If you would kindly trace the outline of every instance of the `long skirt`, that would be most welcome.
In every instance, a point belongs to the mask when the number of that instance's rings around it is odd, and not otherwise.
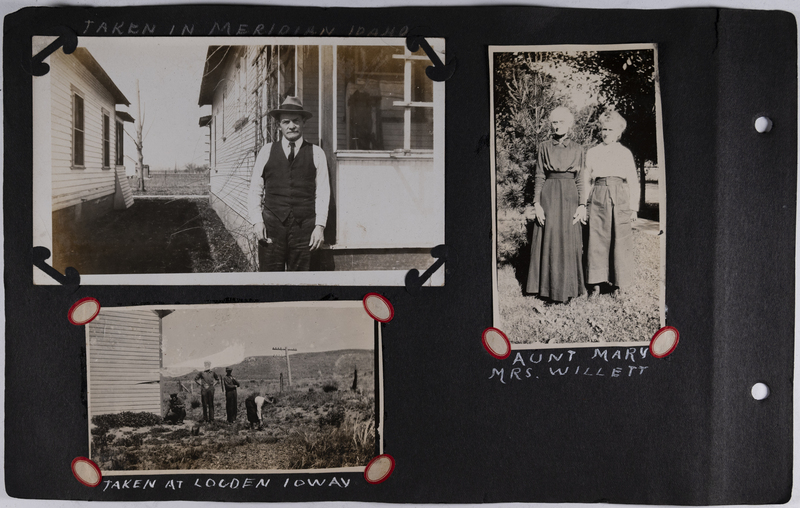
[[[631,210],[628,184],[620,177],[610,177],[597,179],[592,189],[589,208],[589,237],[587,251],[587,280],[590,285],[606,282],[621,288],[627,287],[632,283],[634,266],[632,232],[630,220]]]
[[[573,217],[579,204],[578,193],[574,178],[571,174],[554,173],[547,178],[543,186],[540,203],[545,213],[545,225],[534,224],[531,246],[531,259],[528,274],[526,292],[561,303],[585,293],[582,260],[582,231],[580,222],[573,224]]]

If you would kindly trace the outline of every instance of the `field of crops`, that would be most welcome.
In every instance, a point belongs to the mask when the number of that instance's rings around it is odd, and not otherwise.
[[[279,383],[272,379],[239,379],[237,420],[231,424],[226,421],[225,400],[219,388],[215,395],[215,422],[200,424],[199,435],[192,435],[191,429],[203,418],[198,390],[178,393],[188,412],[183,425],[156,424],[145,414],[125,415],[124,424],[141,426],[114,427],[116,418],[93,417],[91,457],[103,471],[122,470],[244,470],[321,469],[337,467],[365,466],[376,454],[374,375],[360,369],[357,388],[353,391],[353,374],[298,378],[290,389],[287,385],[281,393]],[[274,396],[277,403],[263,406],[263,430],[249,429],[243,400],[251,393]],[[178,379],[166,379],[164,392],[166,400],[179,389]],[[192,389],[184,379],[183,385]]]

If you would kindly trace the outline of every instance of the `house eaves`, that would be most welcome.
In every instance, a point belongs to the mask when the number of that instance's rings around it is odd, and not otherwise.
[[[105,71],[86,48],[79,47],[74,50],[73,55],[112,95],[116,104],[131,105],[128,100]]]

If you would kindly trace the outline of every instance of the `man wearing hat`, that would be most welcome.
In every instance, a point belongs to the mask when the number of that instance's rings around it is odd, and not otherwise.
[[[252,174],[248,202],[249,219],[254,225],[254,234],[264,249],[260,262],[260,271],[307,271],[310,267],[310,252],[320,248],[324,240],[323,235],[327,222],[330,197],[330,187],[326,155],[320,147],[303,140],[304,124],[313,114],[304,110],[300,99],[291,96],[286,98],[282,105],[268,114],[277,120],[281,136],[281,141],[266,144],[258,153]]]
[[[237,415],[237,387],[239,386],[239,382],[232,376],[232,368],[228,367],[226,370],[226,374],[222,380],[222,384],[226,399],[226,405],[227,421],[231,423],[235,422]]]
[[[185,407],[182,401],[178,397],[178,393],[172,393],[170,396],[169,405],[167,414],[164,418],[165,422],[173,424],[179,424],[183,423],[186,413]]]
[[[201,387],[201,397],[203,413],[203,420],[209,422],[214,420],[214,393],[215,387],[219,382],[219,376],[211,370],[211,361],[204,362],[205,370],[198,373],[195,379],[195,383]]]

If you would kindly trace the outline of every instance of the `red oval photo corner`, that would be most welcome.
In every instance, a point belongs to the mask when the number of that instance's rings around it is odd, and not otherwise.
[[[485,330],[482,335],[482,342],[484,347],[490,355],[498,359],[504,359],[509,357],[511,349],[509,340],[505,334],[500,330],[496,328],[490,327]]]
[[[100,311],[101,305],[97,299],[91,297],[87,297],[77,301],[68,311],[68,318],[71,323],[75,325],[83,325],[87,324],[97,317]]]
[[[391,455],[383,454],[372,459],[365,468],[364,475],[366,481],[371,484],[379,484],[389,478],[395,467],[395,461]]]
[[[373,319],[382,323],[386,323],[392,320],[394,315],[394,309],[388,299],[381,295],[376,293],[368,293],[363,300],[363,304],[366,311]]]
[[[71,464],[72,471],[77,480],[83,484],[90,487],[95,487],[100,484],[102,477],[99,467],[91,460],[85,457],[76,457]]]
[[[663,358],[671,354],[676,348],[679,341],[679,333],[677,329],[671,326],[666,326],[657,331],[651,339],[649,348],[652,356],[656,358]]]

